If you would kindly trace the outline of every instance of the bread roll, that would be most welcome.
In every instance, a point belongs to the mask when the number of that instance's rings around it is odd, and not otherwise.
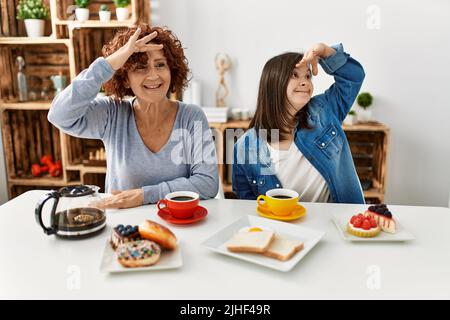
[[[156,242],[161,245],[164,249],[172,250],[176,249],[177,245],[177,239],[175,235],[167,228],[155,222],[149,220],[145,220],[139,227],[139,232],[142,238],[150,240]]]

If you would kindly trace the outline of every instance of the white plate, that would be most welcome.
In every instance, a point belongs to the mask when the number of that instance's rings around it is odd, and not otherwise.
[[[370,238],[357,237],[347,232],[347,224],[350,220],[353,215],[351,214],[339,214],[334,214],[332,219],[336,226],[342,238],[347,241],[377,242],[385,242],[406,241],[410,241],[416,238],[402,226],[399,222],[397,218],[395,218],[396,226],[397,230],[394,234],[381,231],[377,236]]]
[[[280,271],[286,272],[291,270],[320,240],[325,233],[324,232],[270,219],[250,215],[241,218],[232,223],[209,238],[202,243],[207,248],[216,252]],[[228,250],[225,245],[232,236],[243,228],[251,226],[260,226],[269,228],[274,231],[276,235],[283,236],[290,239],[303,241],[305,247],[290,259],[286,261],[282,261],[265,256],[261,254],[245,253],[235,253]]]
[[[139,271],[152,271],[168,269],[178,268],[182,266],[182,259],[180,247],[180,243],[178,243],[177,249],[171,251],[163,249],[159,261],[154,265],[146,267],[128,268],[124,267],[119,263],[117,259],[116,254],[110,243],[108,238],[106,243],[100,267],[100,271],[103,273],[132,272]]]

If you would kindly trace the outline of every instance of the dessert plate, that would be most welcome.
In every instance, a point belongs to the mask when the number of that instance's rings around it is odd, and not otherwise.
[[[355,236],[347,232],[347,225],[353,215],[354,214],[336,214],[332,216],[332,220],[336,226],[342,238],[347,241],[375,242],[381,242],[410,241],[416,238],[400,224],[398,218],[395,218],[397,229],[394,234],[381,231],[377,236],[369,238],[364,238]]]

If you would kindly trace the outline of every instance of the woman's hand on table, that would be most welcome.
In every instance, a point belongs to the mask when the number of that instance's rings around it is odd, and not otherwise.
[[[138,40],[141,30],[139,27],[134,34],[130,38],[127,43],[115,52],[106,58],[106,60],[111,66],[115,71],[121,68],[126,62],[131,55],[138,52],[145,52],[161,50],[164,46],[161,44],[148,43],[158,35],[156,31]]]
[[[143,205],[144,195],[143,188],[135,189],[121,191],[112,191],[113,196],[105,198],[101,200],[91,203],[91,205],[100,209],[121,209],[137,207]]]
[[[317,43],[307,50],[304,55],[301,61],[296,64],[296,67],[300,67],[304,65],[311,66],[312,68],[312,73],[315,77],[318,73],[318,58],[326,58],[336,53],[336,50],[322,43]]]

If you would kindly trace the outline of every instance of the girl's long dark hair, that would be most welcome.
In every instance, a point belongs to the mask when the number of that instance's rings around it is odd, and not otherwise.
[[[295,66],[303,57],[302,53],[289,52],[271,58],[265,65],[262,72],[259,87],[256,110],[255,114],[249,125],[249,128],[255,128],[257,133],[262,129],[267,130],[267,140],[271,143],[271,129],[278,129],[280,142],[287,139],[289,135],[297,125],[301,129],[310,129],[307,119],[308,104],[293,116],[289,112],[287,94],[287,86]]]

